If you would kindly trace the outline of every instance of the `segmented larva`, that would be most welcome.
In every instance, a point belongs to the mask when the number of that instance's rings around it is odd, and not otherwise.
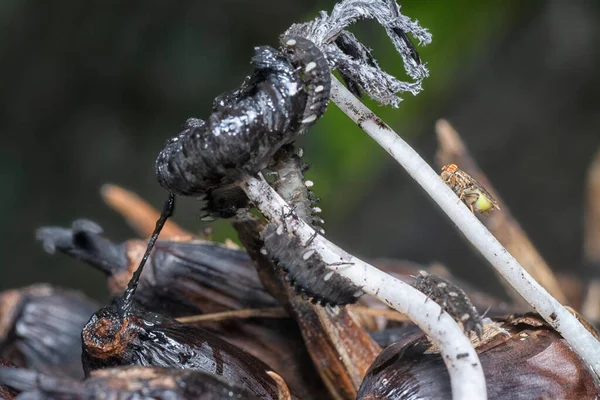
[[[189,196],[210,195],[211,190],[221,187],[229,181],[234,182],[243,174],[253,175],[267,167],[272,157],[284,144],[292,142],[324,113],[329,96],[330,84],[330,71],[326,59],[316,45],[306,39],[289,37],[284,41],[283,52],[267,46],[256,48],[252,63],[255,68],[254,74],[246,80],[240,89],[222,95],[215,99],[213,112],[206,121],[195,119],[188,121],[177,136],[167,142],[156,161],[156,175],[162,186],[173,193]]]
[[[318,253],[311,249],[305,248],[298,238],[286,232],[283,226],[278,226],[274,224],[268,224],[262,234],[266,253],[276,265],[286,272],[286,280],[291,283],[299,294],[304,295],[314,303],[334,306],[354,303],[363,293],[360,287],[356,286],[348,279],[329,269]]]
[[[414,277],[416,281],[414,287],[426,295],[439,304],[441,308],[449,314],[456,320],[462,323],[466,332],[474,331],[481,339],[483,332],[482,318],[464,291],[453,283],[439,276],[421,270],[418,275]]]
[[[330,76],[331,72],[327,60],[319,48],[312,42],[306,38],[290,36],[282,38],[283,50],[291,62],[303,77],[308,98],[302,119],[304,130],[310,124],[317,120],[326,110],[329,98],[331,86]]]

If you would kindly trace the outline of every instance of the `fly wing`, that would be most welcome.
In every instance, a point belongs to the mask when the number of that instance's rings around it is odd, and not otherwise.
[[[471,178],[471,183],[486,197],[492,204],[494,208],[499,209],[500,209],[498,201],[478,182],[473,178],[469,176],[470,180]]]
[[[463,181],[466,187],[471,186],[475,187],[477,189],[488,199],[491,204],[492,202],[493,208],[500,209],[498,201],[484,188],[481,184],[468,174],[462,170],[458,170],[454,173],[459,177],[461,181]]]

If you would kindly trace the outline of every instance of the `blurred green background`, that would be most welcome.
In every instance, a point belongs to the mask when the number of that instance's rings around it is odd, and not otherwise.
[[[3,0],[0,4],[0,113],[0,206],[2,211],[0,229],[0,290],[43,281],[80,289],[99,299],[107,298],[102,274],[63,255],[47,256],[34,238],[35,228],[45,225],[69,225],[76,218],[86,217],[101,223],[110,239],[123,240],[134,236],[122,220],[102,203],[98,190],[104,182],[120,184],[160,207],[165,194],[154,178],[154,160],[162,146],[188,117],[208,117],[214,96],[238,86],[251,69],[249,62],[254,45],[276,45],[278,36],[292,23],[313,18],[318,10],[330,10],[335,1],[298,0],[142,1],[69,1]],[[403,14],[418,20],[433,33],[433,44],[419,50],[431,73],[418,97],[407,94],[399,109],[373,108],[430,163],[435,151],[434,122],[441,117],[449,119],[466,140],[474,156],[553,268],[578,273],[582,238],[582,210],[585,170],[600,142],[600,3],[592,0],[520,1],[440,1],[401,0]],[[363,258],[397,258],[426,263],[441,261],[458,275],[496,292],[498,288],[487,264],[476,256],[437,208],[394,162],[332,104],[324,118],[302,140],[306,161],[313,165],[307,177],[315,182],[315,192],[321,198],[328,238]],[[370,47],[386,71],[403,77],[403,67],[381,27],[365,21],[352,29]],[[198,220],[198,204],[193,198],[180,201],[175,220],[193,232],[207,226]],[[217,240],[233,234],[225,222],[214,224]]]

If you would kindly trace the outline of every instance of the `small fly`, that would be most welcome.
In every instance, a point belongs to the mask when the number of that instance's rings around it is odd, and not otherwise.
[[[473,178],[465,172],[459,169],[456,164],[450,164],[442,167],[440,177],[457,195],[462,202],[470,209],[472,213],[478,212],[483,215],[488,215],[496,209],[500,209],[499,205],[496,199],[488,192]]]

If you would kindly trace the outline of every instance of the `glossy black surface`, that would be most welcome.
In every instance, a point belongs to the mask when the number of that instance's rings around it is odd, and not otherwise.
[[[84,369],[88,376],[93,370],[129,365],[188,369],[201,371],[238,384],[253,395],[266,399],[277,399],[277,385],[266,373],[270,368],[260,360],[204,330],[190,325],[183,324],[157,314],[143,312],[135,309],[123,310],[120,299],[118,299],[110,306],[99,310],[83,329],[83,352],[82,357]]]

